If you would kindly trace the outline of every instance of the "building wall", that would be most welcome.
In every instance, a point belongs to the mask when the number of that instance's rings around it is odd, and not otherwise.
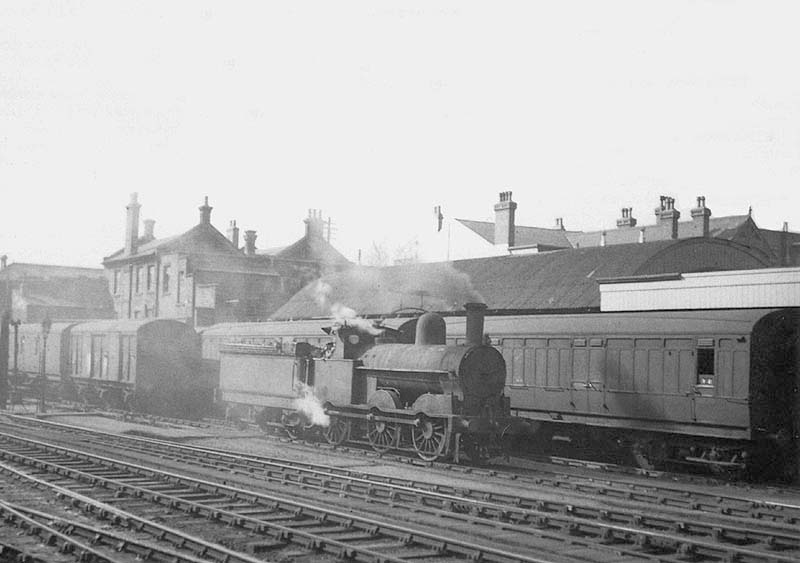
[[[631,311],[695,309],[784,307],[800,307],[800,267],[721,272],[713,272],[698,274],[684,274],[678,280],[648,281],[625,283],[605,283],[600,285],[601,311]]]

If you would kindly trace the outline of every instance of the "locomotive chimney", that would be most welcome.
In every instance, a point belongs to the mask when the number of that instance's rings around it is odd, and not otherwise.
[[[437,313],[430,312],[422,315],[417,321],[415,339],[415,345],[442,345],[446,344],[446,327],[444,319]]]
[[[483,303],[465,303],[466,315],[466,344],[469,346],[475,346],[483,344],[484,321],[485,311],[488,307]]]

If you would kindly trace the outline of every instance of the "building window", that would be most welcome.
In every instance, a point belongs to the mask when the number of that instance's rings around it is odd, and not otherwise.
[[[118,270],[114,270],[113,275],[113,292],[116,296],[119,292],[120,288],[120,271]]]
[[[141,293],[142,282],[143,268],[140,266],[136,268],[135,277],[135,293]]]
[[[180,304],[181,300],[181,292],[183,283],[185,278],[185,274],[183,271],[179,271],[178,274],[176,293],[176,302]]]
[[[170,270],[170,265],[163,265],[162,286],[162,294],[169,294]]]
[[[714,384],[715,359],[714,348],[697,348],[697,385],[713,386]]]
[[[152,291],[154,288],[155,278],[154,280],[155,269],[155,265],[147,265],[146,285],[147,291]]]
[[[145,305],[144,308],[144,318],[149,318],[150,316],[150,309],[148,305]]]

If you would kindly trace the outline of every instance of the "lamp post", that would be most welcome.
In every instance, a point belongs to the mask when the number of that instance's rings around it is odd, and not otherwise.
[[[43,341],[41,362],[40,385],[40,397],[39,412],[44,413],[46,409],[46,361],[47,339],[51,329],[52,323],[51,319],[46,315],[41,324],[42,326],[42,335]]]

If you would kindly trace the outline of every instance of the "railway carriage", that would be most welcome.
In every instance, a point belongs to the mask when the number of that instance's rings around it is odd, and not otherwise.
[[[486,317],[486,332],[502,351],[508,367],[505,389],[513,414],[535,422],[541,438],[571,443],[583,451],[591,449],[628,456],[645,467],[690,463],[703,465],[718,471],[739,472],[746,469],[760,474],[796,478],[798,467],[797,441],[800,434],[800,396],[798,392],[798,337],[800,318],[797,309],[754,309],[693,311],[507,316]],[[449,333],[456,343],[465,333],[464,318],[447,318]]]
[[[182,322],[170,320],[105,320],[77,324],[70,330],[67,367],[64,376],[64,385],[69,395],[87,402],[100,403],[113,407],[183,417],[196,416],[207,413],[213,391],[213,383],[204,375],[199,362],[200,342],[198,335],[191,327]]]
[[[41,324],[27,323],[18,325],[16,340],[11,342],[9,349],[9,371],[13,388],[19,393],[41,396],[41,383],[39,379],[42,372],[42,361],[45,361],[44,370],[47,383],[45,390],[49,398],[57,394],[61,381],[61,375],[67,368],[68,357],[61,351],[68,349],[69,335],[74,323],[54,322],[50,327],[47,338],[43,337]],[[13,346],[16,341],[16,350]]]

